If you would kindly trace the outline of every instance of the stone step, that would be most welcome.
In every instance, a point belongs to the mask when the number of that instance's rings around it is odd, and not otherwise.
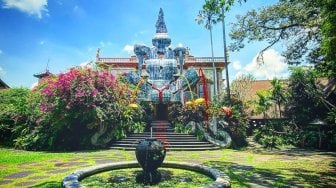
[[[174,129],[170,128],[153,128],[152,130],[155,132],[174,132]]]
[[[211,147],[214,145],[209,143],[205,144],[187,144],[189,143],[184,144],[180,144],[168,143],[164,143],[164,145],[170,148],[192,147]],[[137,143],[114,143],[113,147],[114,146],[121,146],[136,147]]]
[[[164,137],[151,137],[154,138],[161,140],[176,141],[200,141],[196,138],[191,137],[187,138],[183,138],[179,137],[181,138]],[[122,140],[130,140],[128,141],[135,140],[133,141],[138,140],[142,140],[146,138],[150,138],[148,137],[138,137],[134,138],[126,138]]]
[[[196,136],[192,135],[180,133],[175,133],[173,128],[172,128],[170,123],[166,121],[153,121],[151,124],[153,133],[148,132],[132,134],[121,140],[113,143],[110,148],[113,149],[134,150],[139,141],[143,139],[148,138],[152,135],[152,137],[162,141],[168,151],[192,151],[213,150],[220,149],[220,148],[208,142],[198,141]]]
[[[195,138],[195,136],[191,135],[185,135],[171,134],[162,133],[158,134],[153,134],[152,137],[164,137],[179,138]],[[150,134],[146,134],[140,135],[142,134],[139,134],[135,135],[130,135],[125,138],[130,138],[145,137],[151,137],[151,135]]]
[[[153,125],[150,127],[157,128],[173,128],[171,126],[167,125]]]
[[[196,139],[176,139],[158,138],[158,140],[160,140],[164,142],[175,143],[179,143],[179,142],[183,143],[183,142],[187,143],[192,142],[200,142]],[[144,139],[144,138],[142,139],[123,139],[119,141],[134,142],[139,142],[139,141]],[[118,142],[117,140],[116,142]]]
[[[165,150],[170,151],[203,151],[212,150],[216,150],[220,149],[219,147],[215,146],[211,147],[207,147],[199,148],[192,148],[188,147],[184,148],[168,148]],[[110,148],[110,149],[114,149],[130,151],[135,151],[135,147],[123,147],[117,146],[113,146],[111,147]]]
[[[151,134],[155,135],[159,135],[163,134],[168,135],[180,135],[191,136],[193,137],[194,135],[182,133],[170,132],[154,132]],[[152,133],[148,132],[145,132],[141,133],[134,133],[129,136],[136,135],[149,135]]]
[[[157,128],[173,128],[169,125],[153,125],[150,127]]]
[[[210,144],[208,142],[196,141],[169,141],[169,144],[174,145],[200,145],[204,144],[202,145],[206,145]],[[139,144],[137,143],[141,140],[122,140],[114,142],[116,144]],[[166,142],[164,139],[163,142]]]
[[[149,124],[170,124],[168,125],[172,124],[168,121],[153,121]]]

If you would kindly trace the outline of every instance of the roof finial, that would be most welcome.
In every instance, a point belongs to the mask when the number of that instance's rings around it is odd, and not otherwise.
[[[166,25],[164,19],[164,14],[162,8],[160,8],[160,9],[157,22],[156,23],[156,33],[167,33],[167,30]]]
[[[46,69],[45,71],[47,72],[45,73],[49,73],[49,65],[50,59],[48,59]]]

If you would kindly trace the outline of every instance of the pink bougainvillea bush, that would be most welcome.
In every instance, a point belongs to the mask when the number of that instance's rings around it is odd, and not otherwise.
[[[38,125],[34,132],[35,143],[45,147],[41,149],[62,150],[70,150],[88,148],[105,145],[111,141],[124,137],[128,132],[141,131],[143,127],[142,118],[143,113],[141,109],[134,109],[128,107],[132,97],[132,90],[124,83],[107,71],[103,70],[94,70],[87,68],[82,68],[72,68],[68,71],[47,79],[35,89],[35,92],[39,92],[41,96],[40,109],[43,113],[39,120]]]

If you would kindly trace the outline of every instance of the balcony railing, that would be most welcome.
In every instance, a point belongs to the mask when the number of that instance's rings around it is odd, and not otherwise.
[[[190,63],[212,63],[212,57],[186,57],[185,62]],[[214,58],[214,62],[224,62],[224,57],[214,57],[213,60]]]
[[[125,58],[121,58],[115,57],[117,58],[111,58],[99,57],[97,60],[97,62],[108,63],[137,63],[138,61],[136,57]],[[212,63],[212,58],[210,57],[186,57],[185,60],[186,63]],[[224,62],[224,57],[214,57],[214,62],[217,63]]]
[[[97,60],[97,62],[108,63],[137,63],[137,59],[135,58],[111,58],[99,57]]]

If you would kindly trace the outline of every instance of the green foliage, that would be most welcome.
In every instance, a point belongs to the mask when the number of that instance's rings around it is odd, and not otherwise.
[[[320,28],[320,24],[318,20],[321,20],[320,9],[309,1],[295,1],[280,0],[277,4],[262,8],[258,10],[253,10],[249,11],[243,16],[238,16],[238,21],[234,23],[233,29],[230,34],[234,42],[231,46],[231,49],[238,50],[245,46],[245,42],[260,41],[267,41],[269,45],[263,49],[258,57],[258,60],[263,61],[263,52],[279,42],[285,42],[287,47],[283,54],[286,58],[289,64],[298,64],[302,62],[305,57],[317,51],[321,40]]]
[[[336,24],[335,26],[336,18],[336,0],[319,0],[318,3],[322,9],[321,16],[323,19],[321,26],[321,32],[323,36],[322,39],[321,51],[324,56],[324,62],[320,65],[317,67],[319,71],[323,73],[325,75],[331,77],[335,77],[336,75],[336,50],[335,46],[336,40]]]
[[[279,113],[279,118],[283,117],[282,116],[281,109],[281,105],[287,102],[288,93],[287,92],[284,87],[284,84],[279,80],[275,78],[272,80],[271,81],[272,88],[271,91],[271,97],[270,97],[274,102],[277,106]]]
[[[83,68],[73,68],[66,72],[55,77],[51,77],[32,91],[25,89],[13,89],[0,91],[0,110],[0,125],[1,133],[0,137],[1,143],[27,150],[74,150],[92,148],[105,146],[108,142],[125,137],[127,133],[136,132],[142,132],[144,129],[143,117],[144,111],[140,108],[132,108],[128,106],[131,101],[132,91],[128,89],[127,85],[121,82],[107,71],[99,71]]]
[[[271,95],[271,91],[269,90],[260,90],[256,93],[258,98],[257,100],[253,102],[255,111],[258,114],[263,114],[264,118],[267,118],[268,115],[267,112],[271,106],[272,104]]]
[[[36,104],[40,101],[38,94],[32,93],[29,89],[21,88],[13,88],[13,89],[0,90],[0,141],[1,145],[13,146],[15,144],[15,140],[19,137],[26,134],[34,128],[36,119],[40,113],[40,112]]]
[[[288,87],[289,91],[289,96],[285,111],[286,116],[291,119],[291,132],[294,144],[303,147],[317,147],[320,137],[323,143],[322,147],[327,149],[336,148],[334,136],[336,136],[336,128],[334,122],[328,120],[332,119],[334,112],[333,108],[330,109],[326,100],[323,95],[323,93],[317,86],[318,83],[316,71],[310,69],[298,68],[292,68],[292,74],[290,78]],[[316,126],[311,125],[311,122],[317,119],[326,120],[328,126],[314,125]]]
[[[196,136],[198,140],[203,141],[205,140],[205,137],[204,132],[198,129],[195,129],[195,133],[194,133]]]
[[[217,0],[206,0],[205,3],[197,16],[196,21],[199,24],[204,24],[204,27],[209,30],[211,31],[213,26],[214,25],[221,21],[222,17],[221,12],[220,2]]]
[[[278,43],[283,42],[287,47],[283,53],[286,59],[289,64],[299,64],[306,61],[315,64],[320,75],[331,77],[336,77],[336,62],[335,64],[336,54],[334,45],[336,40],[336,28],[335,24],[336,18],[336,0],[319,0],[315,1],[307,0],[279,0],[276,4],[256,10],[250,10],[245,15],[237,17],[238,21],[233,24],[234,25],[230,35],[234,41],[231,45],[231,50],[237,50],[244,48],[245,44],[254,41],[266,41],[268,44],[260,53],[257,59],[263,63],[263,52]]]
[[[266,124],[261,126],[260,128],[255,130],[254,134],[254,138],[258,143],[262,145],[266,148],[271,149],[276,148],[281,145],[286,144],[286,135],[284,132],[284,128],[287,124],[287,122],[286,121],[278,120],[278,122],[275,118],[274,120],[270,120],[266,122]]]
[[[237,2],[240,4],[244,2],[246,2],[246,0],[205,0],[205,2],[202,7],[202,10],[200,10],[196,20],[198,24],[204,24],[205,28],[209,30],[213,28],[211,27],[224,19],[225,15],[223,15],[222,8],[224,9],[224,12],[228,12],[233,5]]]
[[[206,113],[206,109],[205,105],[202,104],[198,105],[194,104],[190,106],[185,106],[185,107],[181,104],[180,103],[176,103],[169,106],[169,120],[174,123],[172,124],[179,123],[180,123],[185,125],[192,121],[195,122],[201,122],[205,120]]]
[[[174,126],[174,130],[175,132],[188,134],[192,133],[192,127],[179,122],[177,122],[172,126]]]
[[[246,136],[246,131],[248,126],[247,117],[247,116],[243,109],[244,107],[243,102],[238,99],[232,96],[231,101],[231,105],[230,109],[232,110],[232,115],[233,116],[229,117],[225,114],[217,116],[219,117],[218,121],[224,121],[228,123],[226,124],[222,124],[222,126],[219,126],[218,129],[221,130],[221,129],[227,132],[228,132],[231,137],[232,141],[231,147],[236,148],[242,147],[247,145]],[[226,96],[217,100],[212,103],[212,108],[218,110],[214,110],[221,112],[221,108],[224,106],[228,106],[228,101],[226,97]]]
[[[47,80],[47,84],[40,91],[45,98],[41,105],[42,110],[46,112],[45,120],[39,132],[42,137],[38,137],[37,141],[47,149],[58,150],[68,149],[68,150],[88,148],[95,146],[103,146],[111,140],[116,140],[125,137],[127,133],[135,131],[142,131],[143,124],[134,122],[141,122],[143,112],[139,109],[128,108],[128,104],[130,103],[132,92],[128,89],[126,84],[120,82],[111,74],[106,71],[94,71],[90,69],[74,68],[63,74],[58,75],[58,77]]]
[[[308,125],[313,120],[318,118],[325,119],[326,110],[322,103],[322,97],[320,92],[317,86],[317,77],[316,73],[312,70],[306,69],[299,67],[291,69],[292,73],[289,79],[288,88],[289,95],[288,102],[286,108],[286,116],[294,120],[295,124],[301,129]]]
[[[176,132],[185,133],[192,133],[192,127],[189,123],[191,122],[198,123],[205,121],[206,111],[206,109],[205,105],[201,104],[197,105],[198,104],[194,104],[190,106],[184,106],[180,103],[176,103],[169,106],[169,112],[168,117],[169,115],[169,120],[173,123],[174,129]],[[200,141],[204,139],[204,135],[202,131],[198,130],[196,126],[195,128],[195,132],[193,132],[197,137]]]

